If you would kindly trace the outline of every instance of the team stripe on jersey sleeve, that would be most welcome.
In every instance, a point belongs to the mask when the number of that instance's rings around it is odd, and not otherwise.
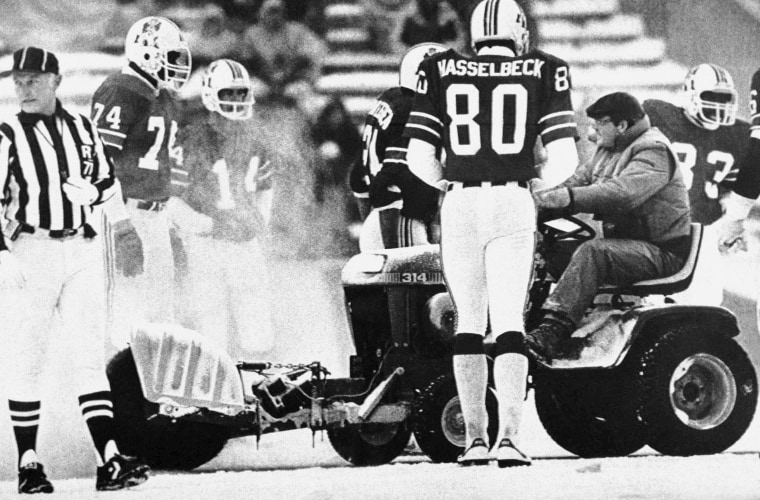
[[[111,130],[106,128],[98,128],[98,132],[99,132],[104,145],[108,147],[112,147],[122,151],[123,147],[126,138],[126,134],[116,131]]]
[[[406,166],[407,165],[406,156],[407,152],[407,148],[403,147],[392,147],[390,146],[386,148],[385,153],[384,164],[398,164]]]
[[[543,144],[547,144],[555,140],[567,137],[575,137],[577,134],[577,125],[575,121],[575,116],[573,111],[568,110],[550,113],[542,117],[538,122],[541,131],[540,133]]]
[[[441,143],[441,136],[443,128],[443,123],[436,117],[430,114],[417,111],[412,111],[409,116],[404,133],[405,137],[420,139],[436,146]]]

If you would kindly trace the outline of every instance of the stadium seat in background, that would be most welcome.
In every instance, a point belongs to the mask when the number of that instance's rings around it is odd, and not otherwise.
[[[539,0],[534,3],[534,11],[542,38],[542,49],[565,59],[570,63],[574,86],[576,90],[574,105],[580,110],[604,93],[620,90],[631,92],[641,99],[656,98],[672,100],[681,84],[687,68],[667,58],[665,41],[648,36],[643,20],[637,15],[624,14],[618,0]],[[359,126],[377,95],[388,87],[396,85],[399,56],[370,51],[370,36],[366,31],[364,7],[358,0],[330,0],[326,12],[328,27],[327,38],[331,51],[324,68],[324,73],[318,84],[319,91],[342,96],[345,104]]]

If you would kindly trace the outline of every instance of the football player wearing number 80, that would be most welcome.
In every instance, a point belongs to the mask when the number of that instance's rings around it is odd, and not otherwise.
[[[121,185],[127,211],[136,231],[125,229],[119,219],[125,218],[113,207],[104,207],[106,228],[112,236],[113,243],[105,255],[109,258],[113,247],[116,269],[120,272],[115,277],[111,338],[118,345],[124,342],[132,320],[168,321],[173,318],[174,263],[170,239],[170,221],[165,208],[171,192],[173,170],[182,173],[176,167],[181,161],[181,150],[175,146],[178,108],[175,96],[189,77],[191,65],[189,49],[180,30],[171,20],[161,17],[146,17],[133,24],[126,35],[125,50],[127,65],[119,72],[108,77],[93,94],[91,114],[115,167],[115,174]],[[144,264],[139,239],[144,246]],[[107,265],[110,272],[113,266],[108,260]]]
[[[529,51],[525,14],[513,0],[482,0],[473,10],[470,28],[475,57],[465,57],[452,50],[430,57],[420,64],[417,92],[404,135],[410,138],[406,160],[412,172],[433,186],[447,180],[441,212],[441,256],[446,282],[456,307],[457,319],[453,366],[465,423],[466,447],[459,461],[462,465],[481,465],[495,459],[501,467],[531,464],[531,459],[517,448],[528,366],[524,345],[524,307],[533,269],[536,223],[536,211],[528,183],[538,176],[533,151],[539,136],[549,155],[540,175],[546,186],[554,186],[569,176],[577,166],[578,156],[574,141],[577,131],[571,100],[570,70],[565,62],[542,51]],[[493,377],[499,404],[498,437],[489,453],[488,420],[485,402],[488,379],[486,356],[482,345],[489,321],[497,343]],[[436,159],[436,148],[445,148],[445,166]]]
[[[670,140],[677,155],[686,186],[689,191],[692,220],[709,226],[720,217],[723,211],[722,204],[736,178],[740,161],[745,156],[749,123],[736,118],[738,100],[732,77],[727,70],[714,64],[703,63],[691,68],[686,75],[680,95],[680,105],[654,99],[643,101],[643,107],[650,119],[651,125],[661,130]],[[715,228],[707,227],[704,236],[707,240],[703,245],[694,279],[689,289],[672,297],[679,303],[694,303],[706,305],[720,305],[723,298],[722,269],[715,237]]]
[[[182,319],[196,330],[223,345],[233,357],[242,358],[271,350],[274,346],[265,260],[263,247],[272,204],[274,163],[262,144],[260,127],[253,116],[254,104],[253,90],[247,71],[240,63],[227,59],[221,59],[211,63],[203,75],[201,96],[206,112],[180,131],[177,141],[183,149],[189,184],[182,197],[192,211],[185,217],[174,217],[182,231],[188,254],[189,277],[186,302],[188,309]],[[200,220],[205,220],[206,224],[196,224]]]

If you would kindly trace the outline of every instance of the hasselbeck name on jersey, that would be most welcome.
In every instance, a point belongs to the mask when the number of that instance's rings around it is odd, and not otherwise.
[[[529,76],[540,78],[546,61],[536,58],[498,62],[484,62],[449,59],[444,59],[437,62],[440,77],[455,76],[499,77],[518,76]]]
[[[446,179],[452,181],[526,181],[536,176],[534,146],[539,136],[544,146],[558,139],[577,136],[577,128],[570,95],[571,85],[568,65],[560,59],[538,50],[519,56],[504,56],[481,54],[469,57],[449,50],[423,60],[419,67],[417,93],[404,133],[405,137],[421,140],[444,150],[446,158]]]

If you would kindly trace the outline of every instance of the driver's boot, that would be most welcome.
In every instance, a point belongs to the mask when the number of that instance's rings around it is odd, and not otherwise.
[[[561,358],[565,353],[564,345],[571,336],[576,327],[572,320],[560,313],[548,312],[538,327],[525,335],[525,346],[530,355],[535,359],[540,362],[547,365],[551,365],[553,359]]]

